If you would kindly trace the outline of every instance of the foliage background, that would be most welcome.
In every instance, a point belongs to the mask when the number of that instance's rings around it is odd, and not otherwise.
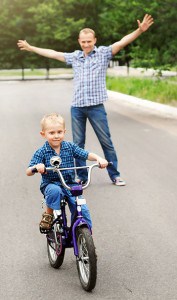
[[[121,65],[125,64],[139,67],[147,67],[168,69],[177,67],[177,13],[177,4],[176,0],[160,0],[156,1],[152,0],[138,0],[134,1],[122,0],[49,0],[40,1],[36,0],[0,0],[0,69],[45,67],[48,69],[51,67],[60,67],[60,63],[56,61],[46,59],[30,53],[26,53],[18,50],[16,45],[18,39],[26,39],[29,43],[39,47],[51,48],[60,51],[67,52],[71,52],[79,47],[77,40],[79,31],[84,27],[90,27],[96,31],[98,41],[97,45],[108,45],[113,43],[137,28],[137,19],[142,20],[145,13],[151,14],[155,22],[148,32],[142,35],[133,43],[125,48],[115,57]]]

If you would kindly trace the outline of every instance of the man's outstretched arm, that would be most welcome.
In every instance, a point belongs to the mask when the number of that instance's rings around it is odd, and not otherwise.
[[[136,39],[144,32],[148,30],[150,26],[154,23],[152,18],[151,15],[146,14],[144,17],[142,22],[141,23],[138,19],[137,21],[138,25],[138,29],[137,29],[131,33],[125,36],[119,41],[113,44],[112,45],[112,54],[114,55],[120,51],[123,48],[132,42]]]
[[[37,54],[46,57],[58,60],[64,62],[65,62],[64,53],[62,52],[58,52],[54,50],[41,48],[36,47],[31,45],[25,40],[18,40],[17,44],[20,50],[24,50],[36,53]]]

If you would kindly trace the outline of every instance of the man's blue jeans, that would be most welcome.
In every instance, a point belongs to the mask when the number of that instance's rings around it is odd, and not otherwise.
[[[73,138],[73,142],[77,144],[80,147],[84,149],[85,145],[86,137],[86,124],[87,118],[92,126],[99,141],[103,150],[105,158],[108,162],[112,162],[114,165],[107,167],[107,170],[111,180],[113,181],[115,178],[120,176],[120,172],[117,170],[118,166],[118,161],[116,153],[112,142],[107,119],[107,114],[103,104],[98,105],[85,107],[71,107],[72,129]],[[78,177],[82,180],[87,180],[87,169],[82,169],[77,172]],[[82,159],[76,159],[76,166],[83,166],[87,163]]]

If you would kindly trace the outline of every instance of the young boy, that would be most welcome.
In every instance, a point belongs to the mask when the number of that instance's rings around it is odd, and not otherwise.
[[[106,168],[108,164],[107,160],[104,159],[94,153],[90,153],[86,150],[82,149],[75,144],[70,142],[64,141],[65,131],[65,122],[62,116],[56,113],[52,113],[44,116],[41,121],[41,130],[40,134],[46,141],[44,145],[39,149],[35,152],[26,171],[27,176],[35,175],[32,171],[35,167],[42,176],[41,184],[40,189],[45,198],[46,204],[46,212],[43,213],[41,222],[39,224],[42,229],[50,229],[52,223],[53,217],[53,210],[60,209],[60,202],[63,196],[65,195],[69,196],[68,204],[71,212],[72,218],[75,210],[75,197],[72,196],[70,192],[63,187],[57,174],[52,172],[45,173],[45,167],[50,167],[50,158],[56,155],[60,157],[62,162],[60,166],[62,168],[74,167],[74,159],[79,158],[86,159],[92,161],[97,161],[100,165],[101,168]],[[62,173],[66,183],[70,184],[75,182],[75,174],[74,170],[67,170]],[[82,212],[83,216],[86,220],[91,228],[92,227],[92,223],[87,205],[82,205]]]

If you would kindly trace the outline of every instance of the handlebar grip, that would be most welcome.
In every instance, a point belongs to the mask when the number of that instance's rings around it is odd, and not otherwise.
[[[32,173],[38,173],[38,172],[37,168],[33,167],[35,168],[32,168],[31,172],[32,170]]]
[[[108,163],[107,167],[112,166],[113,166],[113,162],[108,162]],[[100,164],[98,164],[99,169],[100,168]]]
[[[36,167],[35,167],[34,168],[33,167],[31,171],[33,172],[31,173],[38,173],[38,171]],[[47,171],[45,167],[44,169],[44,173],[48,172]]]

